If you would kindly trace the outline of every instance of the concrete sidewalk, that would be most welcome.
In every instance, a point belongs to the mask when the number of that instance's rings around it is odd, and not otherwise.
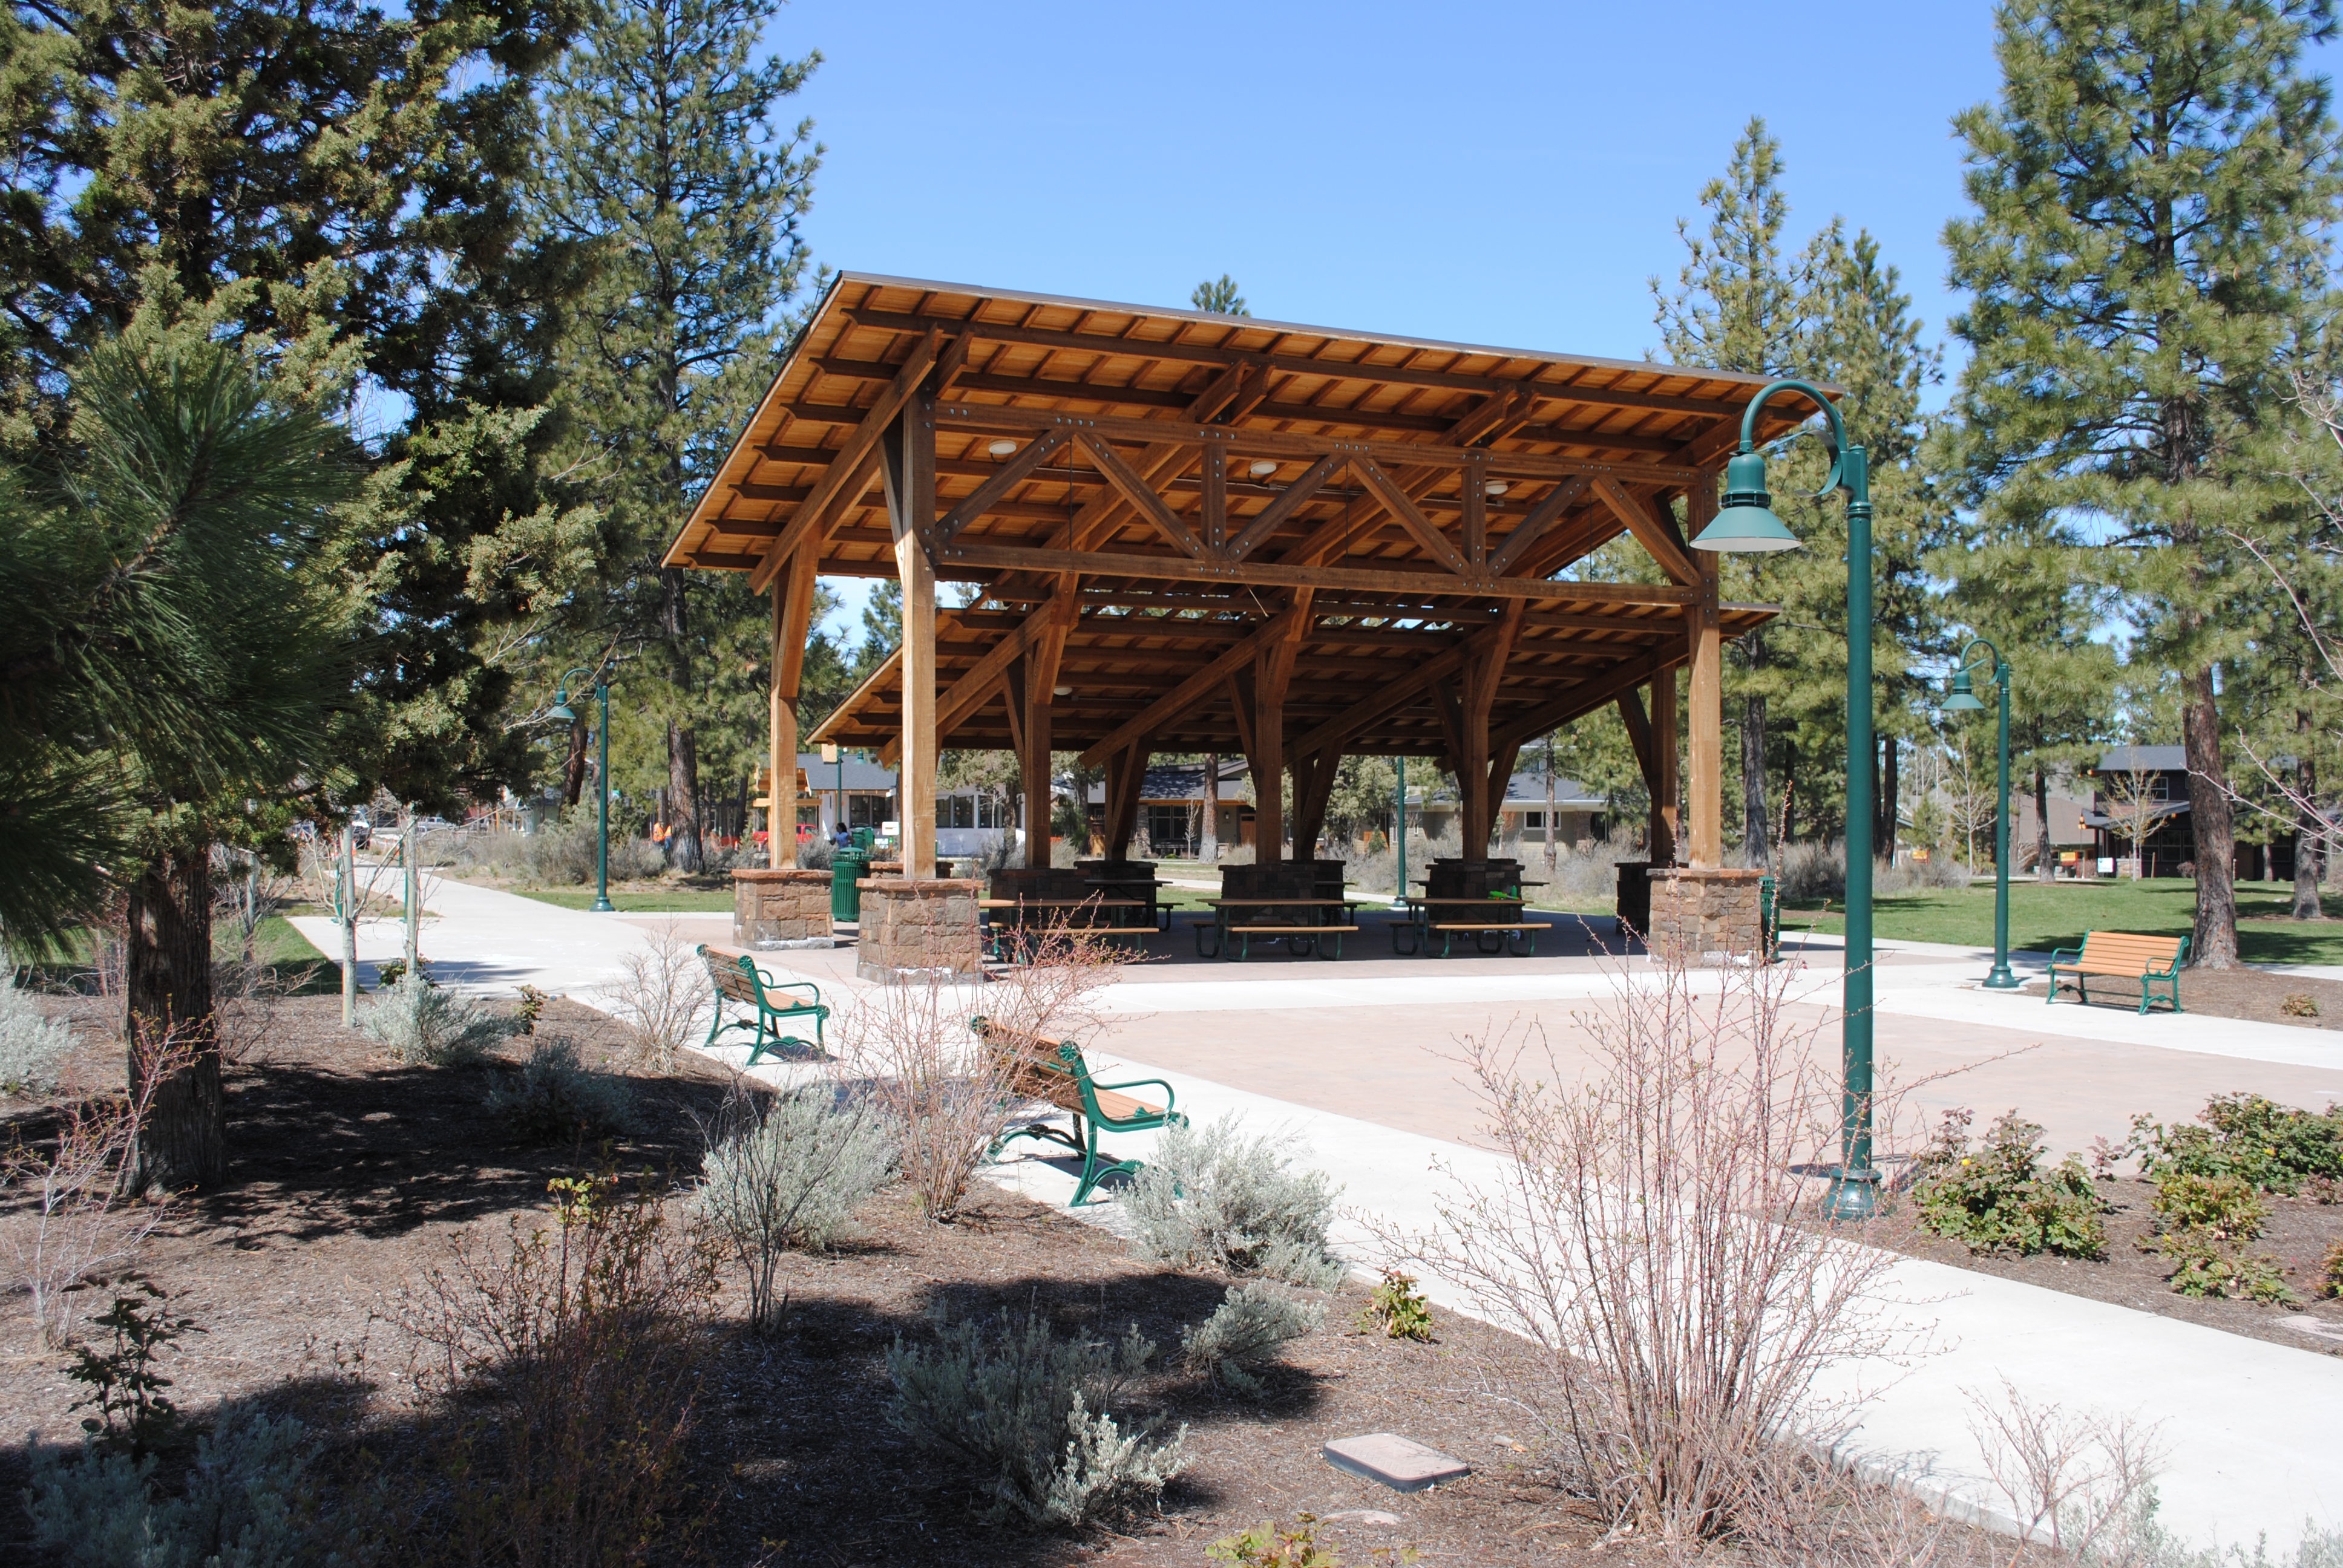
[[[1857,1445],[1883,1462],[1929,1475],[1967,1506],[1994,1508],[1971,1424],[1971,1394],[1995,1392],[2006,1374],[2036,1403],[2120,1413],[2159,1424],[2172,1454],[2161,1482],[2167,1526],[2190,1540],[2294,1539],[2305,1520],[2343,1524],[2343,1360],[1940,1265],[1906,1259],[1876,1310],[1895,1330],[1934,1338],[1935,1351],[1907,1364],[1855,1363],[1835,1374],[1833,1391],[1868,1394]],[[1514,1009],[1556,1020],[1649,974],[1640,961],[1538,960],[1222,965],[1136,972],[1106,998],[1119,1027],[1092,1046],[1093,1060],[1112,1076],[1164,1078],[1192,1117],[1241,1112],[1252,1131],[1289,1131],[1345,1192],[1344,1254],[1367,1266],[1384,1255],[1374,1231],[1428,1227],[1447,1181],[1486,1181],[1501,1172],[1496,1155],[1472,1145],[1472,1105],[1435,1051],[1458,1026]],[[2082,1135],[2126,1106],[2185,1116],[2211,1091],[2252,1087],[2300,1103],[2343,1091],[2343,1052],[2321,1032],[2199,1017],[2148,1018],[1980,990],[1972,953],[1884,956],[1878,973],[1881,1050],[1930,1065],[1944,1053],[1991,1054],[2006,1041],[2042,1042],[1983,1085],[2054,1124],[2054,1139]],[[471,989],[508,990],[526,981],[593,1003],[665,917],[589,915],[447,880],[431,889],[422,944],[437,975]],[[770,967],[817,981],[835,1004],[854,1005],[850,949],[771,954]],[[997,1181],[1053,1204],[1071,1198],[1072,1173],[1036,1156],[996,1167]],[[1811,949],[1807,967],[1790,978],[1801,1013],[1827,1023],[1838,991],[1836,966]],[[371,921],[360,930],[362,960],[397,956],[398,924]],[[671,925],[689,940],[724,940],[725,917],[676,916]],[[330,921],[296,920],[320,950],[336,950]],[[2061,1100],[2089,1099],[2089,1114],[2057,1125]],[[1116,1140],[1117,1153],[1146,1159],[1152,1136]],[[766,1065],[758,1075],[781,1082],[809,1070]],[[1469,1304],[1435,1281],[1435,1299],[1453,1312]],[[1111,1227],[1112,1204],[1075,1211]]]

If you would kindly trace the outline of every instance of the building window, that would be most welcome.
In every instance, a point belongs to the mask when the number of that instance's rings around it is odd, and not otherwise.
[[[890,797],[884,794],[855,792],[848,795],[849,828],[880,829],[889,817]]]
[[[980,829],[996,829],[1005,827],[1005,799],[989,791],[974,798],[976,826]]]
[[[1524,826],[1531,829],[1543,829],[1545,824],[1543,809],[1523,812]]]
[[[1191,835],[1192,812],[1185,804],[1150,804],[1145,808],[1148,839],[1153,853],[1188,855],[1195,852]]]

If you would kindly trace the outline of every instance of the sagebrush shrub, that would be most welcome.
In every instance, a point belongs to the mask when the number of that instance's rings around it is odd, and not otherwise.
[[[155,1460],[88,1447],[61,1452],[35,1442],[31,1454],[32,1483],[24,1495],[35,1542],[77,1568],[306,1568],[349,1563],[364,1554],[345,1535],[345,1521],[323,1516],[309,1475],[319,1451],[318,1441],[298,1421],[237,1407],[200,1442],[181,1497],[164,1496],[154,1484]]]
[[[988,1499],[987,1518],[1073,1529],[1128,1515],[1152,1503],[1185,1465],[1186,1426],[1161,1439],[1161,1417],[1149,1417],[1126,1430],[1105,1409],[1142,1372],[1157,1348],[1132,1327],[1116,1344],[1082,1335],[1060,1339],[1043,1315],[1004,1313],[996,1318],[940,1322],[933,1342],[897,1341],[886,1358],[895,1391],[886,1412],[889,1423],[915,1442],[957,1455],[974,1471]]]
[[[1270,1139],[1243,1137],[1235,1112],[1202,1128],[1176,1124],[1164,1129],[1154,1155],[1133,1181],[1124,1201],[1139,1245],[1147,1254],[1185,1266],[1212,1268],[1234,1276],[1258,1275],[1327,1290],[1342,1279],[1347,1267],[1331,1253],[1329,1238],[1338,1191],[1321,1172],[1298,1171]]]
[[[489,1049],[515,1032],[515,1020],[495,1015],[480,1003],[419,977],[401,974],[395,983],[384,986],[358,1010],[357,1021],[361,1030],[384,1046],[395,1060],[404,1065],[446,1066],[476,1060]]]
[[[75,1042],[71,1029],[62,1022],[48,1019],[27,995],[16,988],[13,970],[0,970],[0,1095],[43,1095],[53,1093],[61,1084],[63,1065]]]
[[[527,1137],[553,1140],[579,1135],[595,1138],[635,1131],[638,1122],[633,1089],[625,1077],[585,1067],[574,1042],[560,1036],[535,1037],[528,1060],[517,1070],[493,1076],[485,1098],[486,1106]]]
[[[834,1092],[818,1088],[782,1097],[729,1134],[713,1139],[707,1150],[697,1204],[723,1237],[748,1276],[751,1325],[761,1332],[776,1325],[783,1305],[773,1286],[779,1258],[788,1250],[823,1250],[841,1232],[860,1205],[887,1182],[896,1171],[900,1136],[893,1121],[865,1100],[841,1101]]]
[[[2079,1158],[2071,1155],[2054,1167],[2043,1168],[2042,1128],[2011,1111],[1996,1120],[1980,1144],[1972,1147],[1966,1133],[1972,1112],[1963,1109],[1946,1111],[1936,1144],[1925,1157],[1913,1196],[1927,1228],[1977,1252],[2050,1253],[2094,1260],[2105,1254],[2104,1202]]]
[[[1272,1282],[1252,1282],[1228,1287],[1223,1302],[1208,1319],[1182,1330],[1182,1356],[1187,1365],[1239,1392],[1256,1397],[1264,1391],[1258,1369],[1274,1358],[1284,1344],[1315,1331],[1324,1322],[1324,1304],[1305,1301]]]

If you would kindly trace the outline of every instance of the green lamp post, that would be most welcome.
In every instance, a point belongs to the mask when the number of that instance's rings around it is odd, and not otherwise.
[[[1807,382],[1783,378],[1762,388],[1745,410],[1738,451],[1727,463],[1723,509],[1692,543],[1694,548],[1724,553],[1763,553],[1800,548],[1801,543],[1770,509],[1764,457],[1755,450],[1755,424],[1764,406],[1785,391],[1801,393],[1826,417],[1835,465],[1816,498],[1838,489],[1847,499],[1848,611],[1846,845],[1846,942],[1842,1005],[1843,1077],[1842,1161],[1832,1181],[1825,1211],[1834,1220],[1865,1220],[1875,1211],[1880,1175],[1873,1164],[1873,843],[1872,511],[1865,450],[1847,444],[1841,417],[1827,398]]]
[[[558,722],[575,723],[577,716],[567,705],[567,682],[574,675],[596,674],[596,694],[599,706],[598,781],[598,854],[597,897],[590,908],[594,912],[616,912],[608,894],[608,810],[609,793],[608,776],[608,687],[605,678],[584,666],[567,670],[557,684],[556,701],[548,717]]]
[[[1943,706],[1947,712],[1982,711],[1984,704],[1971,690],[1971,671],[1985,667],[1985,661],[1972,657],[1980,647],[1990,656],[1992,674],[1998,690],[1998,796],[1994,967],[1983,984],[1986,989],[2015,990],[2021,984],[2010,969],[2008,932],[2009,873],[2011,861],[2010,669],[1994,644],[1985,638],[1976,638],[1962,650],[1961,662],[1952,677],[1949,695]]]

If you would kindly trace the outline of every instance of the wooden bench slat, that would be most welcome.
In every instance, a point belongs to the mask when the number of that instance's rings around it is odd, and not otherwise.
[[[2177,1014],[2179,1010],[2177,968],[2187,953],[2187,939],[2125,932],[2094,931],[2087,932],[2081,948],[2054,951],[2048,969],[2047,1002],[2056,1001],[2061,976],[2071,977],[2078,1001],[2088,1004],[2087,980],[2092,976],[2139,981],[2138,1011],[2145,1015],[2154,1000],[2165,1000]]]

